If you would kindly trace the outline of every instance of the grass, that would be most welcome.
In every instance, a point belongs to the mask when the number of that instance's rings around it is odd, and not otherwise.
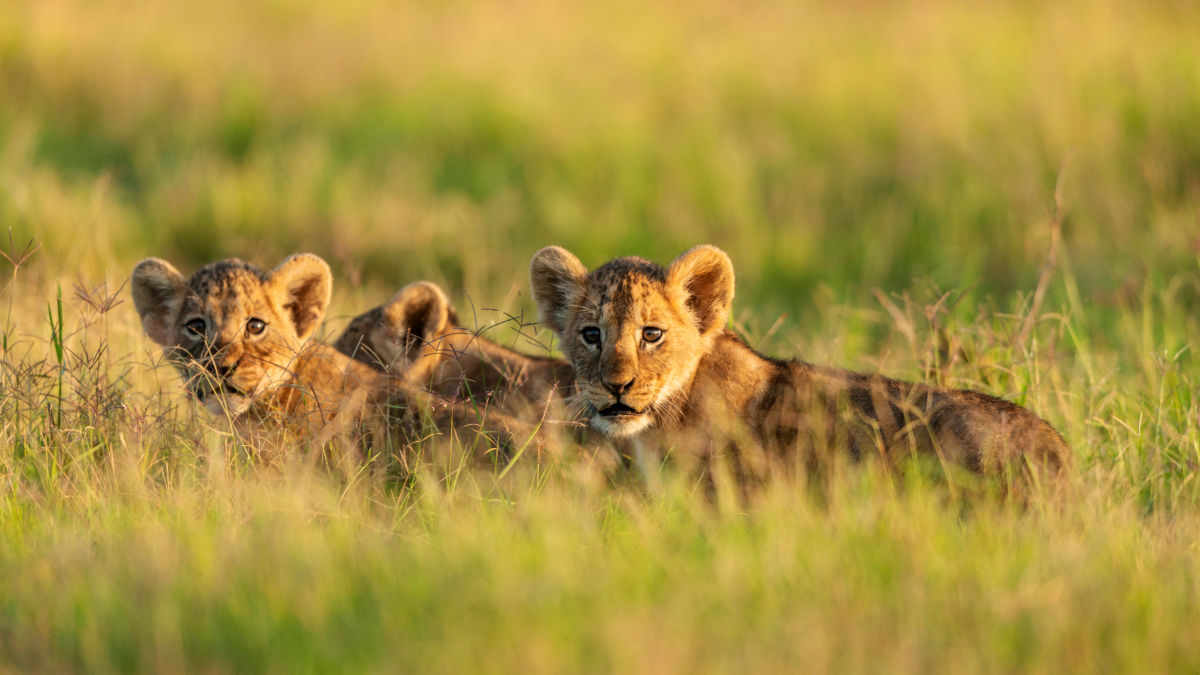
[[[0,4],[0,223],[11,230],[0,326],[0,669],[49,671],[870,671],[1194,671],[1200,555],[1200,371],[1194,350],[1200,316],[1200,55],[1194,47],[1200,12],[1187,2],[944,3],[638,4],[282,2],[137,3],[44,0]],[[375,471],[317,470],[306,454],[263,468],[188,401],[138,324],[123,284],[139,258],[163,256],[188,271],[217,257],[239,256],[269,267],[293,251],[310,250],[332,262],[337,280],[328,334],[405,283],[425,277],[448,286],[461,315],[480,325],[533,314],[526,283],[528,257],[544,244],[562,243],[591,265],[629,253],[664,262],[700,241],[725,247],[739,272],[734,325],[764,352],[1003,395],[1030,407],[1062,429],[1076,455],[1069,499],[1018,507],[955,503],[939,485],[893,485],[868,468],[840,477],[819,496],[798,485],[773,485],[757,504],[709,503],[669,470],[656,490],[624,475],[612,482],[581,464],[519,462],[506,472],[430,466],[402,486]],[[1050,249],[1059,183],[1062,237],[1040,304],[1033,300]],[[491,331],[531,352],[551,343],[544,330],[529,338]]]

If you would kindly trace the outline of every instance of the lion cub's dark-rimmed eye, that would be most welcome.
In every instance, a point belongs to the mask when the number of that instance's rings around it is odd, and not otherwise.
[[[599,328],[591,326],[581,329],[581,335],[584,341],[589,344],[598,344],[601,339],[601,332]]]
[[[184,325],[185,330],[191,335],[197,337],[204,337],[206,330],[206,320],[199,318],[188,320]]]
[[[265,330],[266,324],[264,321],[256,318],[252,318],[247,321],[246,330],[248,334],[255,335],[261,334]]]
[[[653,343],[661,339],[664,331],[660,328],[648,326],[644,328],[642,334],[643,338],[646,342]]]

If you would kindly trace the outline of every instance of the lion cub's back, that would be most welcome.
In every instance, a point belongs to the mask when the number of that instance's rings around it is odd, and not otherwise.
[[[973,390],[942,390],[948,399],[946,418],[948,423],[954,425],[955,435],[978,453],[979,467],[988,473],[1002,471],[1008,468],[1021,468],[1020,464],[1027,462],[1035,469],[1057,474],[1070,465],[1071,453],[1065,441],[1056,429],[1045,420],[1029,410],[1010,401]]]
[[[788,430],[811,434],[819,441],[847,446],[854,457],[883,452],[892,464],[912,453],[929,454],[985,474],[1041,472],[1060,473],[1070,462],[1070,450],[1059,433],[1049,423],[1027,409],[1009,401],[976,391],[945,389],[868,374],[791,362],[786,365],[786,382],[781,367],[763,400],[749,412],[769,427],[768,441],[789,440]]]

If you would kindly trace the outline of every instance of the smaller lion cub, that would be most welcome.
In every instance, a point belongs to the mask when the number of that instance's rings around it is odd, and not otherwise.
[[[498,344],[461,325],[446,293],[435,283],[419,281],[403,287],[387,302],[353,319],[334,343],[335,348],[361,362],[404,378],[408,383],[450,398],[480,401],[494,398],[508,411],[539,416],[573,386],[574,375],[570,365],[560,359],[530,356]]]
[[[428,393],[353,360],[327,345],[310,339],[327,311],[333,282],[328,264],[313,254],[295,254],[268,272],[235,258],[209,263],[187,278],[167,261],[148,257],[136,266],[132,275],[132,296],[146,335],[162,346],[168,359],[183,375],[187,391],[209,412],[230,418],[238,429],[255,432],[280,429],[307,434],[321,444],[358,422],[384,422],[388,431],[414,431],[426,412],[440,429],[469,427],[477,419],[473,411],[440,402]],[[497,414],[489,420],[507,428],[510,421]]]
[[[762,356],[726,327],[734,294],[734,271],[729,257],[718,248],[702,245],[685,252],[666,268],[638,257],[617,258],[589,272],[573,254],[555,245],[536,252],[531,263],[531,287],[543,321],[558,335],[561,349],[575,370],[577,395],[591,425],[611,437],[634,439],[635,447],[647,440],[708,462],[719,455],[740,478],[763,477],[775,469],[795,465],[818,471],[835,449],[855,458],[878,455],[890,466],[915,453],[963,466],[977,473],[1023,479],[1033,474],[1057,474],[1069,460],[1070,452],[1060,435],[1044,420],[1011,402],[973,391],[952,390]]]

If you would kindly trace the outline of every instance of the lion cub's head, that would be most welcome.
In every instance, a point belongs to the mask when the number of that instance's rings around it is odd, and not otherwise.
[[[207,264],[188,279],[164,259],[150,258],[138,263],[132,275],[132,296],[147,336],[164,347],[168,356],[183,373],[187,388],[210,412],[239,416],[258,398],[274,390],[287,379],[289,368],[302,346],[322,320],[329,303],[332,283],[329,265],[313,254],[299,254],[289,257],[269,273],[234,258]]]
[[[700,360],[727,322],[734,291],[734,273],[728,255],[713,246],[698,246],[681,255],[667,268],[637,257],[618,258],[589,273],[576,257],[561,247],[550,246],[536,253],[531,262],[531,287],[542,318],[559,336],[561,349],[577,373],[577,394],[592,425],[610,436],[630,436],[655,425],[667,415],[677,414]]]
[[[419,280],[404,287],[385,303],[353,319],[333,345],[339,351],[373,367],[399,374],[415,374],[425,372],[429,362],[437,360],[441,354],[439,339],[449,333],[461,333],[456,315],[445,292],[435,283]]]

